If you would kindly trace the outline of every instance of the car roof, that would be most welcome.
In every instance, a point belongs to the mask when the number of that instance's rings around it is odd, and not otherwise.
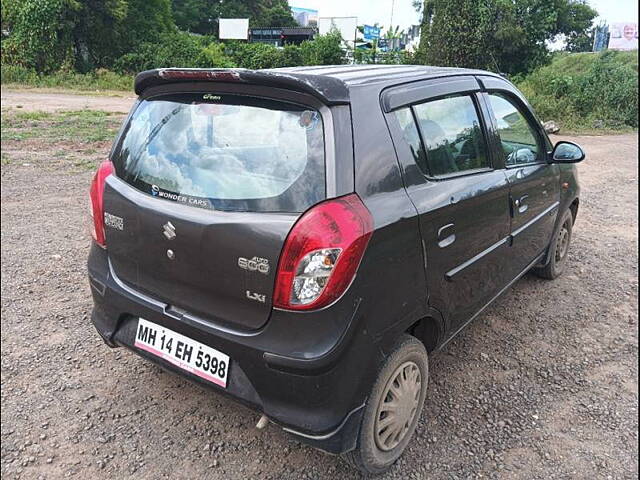
[[[349,91],[358,87],[376,85],[381,89],[391,86],[430,78],[469,75],[488,75],[497,77],[499,75],[485,71],[459,68],[412,65],[330,65],[326,66],[306,66],[256,70],[240,69],[186,69],[177,68],[157,69],[143,72],[137,75],[135,81],[135,91],[140,96],[147,88],[169,83],[202,81],[235,82],[288,88],[312,94],[328,104],[338,104],[349,103]]]
[[[390,83],[388,84],[404,83],[408,77],[426,77],[487,73],[481,71],[462,68],[415,65],[382,65],[378,64],[368,65],[341,65],[291,67],[261,70],[267,72],[288,73],[293,75],[306,76],[310,75],[334,78],[349,86],[354,86],[366,84]]]

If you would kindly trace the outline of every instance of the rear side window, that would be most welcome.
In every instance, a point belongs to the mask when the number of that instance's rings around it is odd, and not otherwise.
[[[432,176],[448,175],[466,171],[490,167],[486,146],[478,114],[474,102],[470,96],[453,96],[418,104],[413,107],[426,152],[426,157],[429,171]]]
[[[423,173],[428,174],[428,168],[424,150],[422,146],[419,133],[410,107],[406,107],[396,111],[395,113],[405,140],[408,144],[415,162]]]
[[[323,125],[319,112],[308,107],[252,97],[203,93],[156,96],[142,101],[127,124],[112,157],[118,176],[138,189],[153,196],[204,208],[234,211],[300,212],[325,198],[325,177]]]
[[[541,160],[540,152],[544,149],[540,147],[541,143],[539,137],[526,118],[520,111],[516,105],[504,95],[497,93],[491,93],[488,96],[495,117],[506,166],[510,166],[534,163]]]

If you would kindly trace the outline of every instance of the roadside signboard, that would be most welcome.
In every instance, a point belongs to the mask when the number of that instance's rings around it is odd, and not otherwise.
[[[304,27],[313,27],[317,26],[318,22],[318,10],[296,7],[290,7],[293,16],[299,26]]]
[[[592,51],[595,52],[599,52],[607,48],[608,41],[609,37],[609,28],[607,24],[602,24],[595,27],[594,35],[594,39]]]
[[[638,34],[637,23],[630,23],[612,23],[610,31],[610,36],[608,48],[614,50],[638,50]]]
[[[241,19],[226,18],[228,19],[219,18],[219,39],[230,39],[247,40],[248,36],[249,19],[245,18]]]
[[[363,36],[365,40],[376,40],[380,38],[380,30],[382,30],[378,27],[368,25],[364,25],[363,28]]]
[[[357,17],[320,17],[318,21],[319,35],[325,35],[329,33],[334,29],[340,32],[343,40],[353,42],[355,38],[357,23]]]

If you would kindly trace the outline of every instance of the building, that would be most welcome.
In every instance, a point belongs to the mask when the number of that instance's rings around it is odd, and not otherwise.
[[[266,27],[264,28],[253,28],[249,30],[249,41],[253,43],[267,43],[281,48],[287,44],[300,44],[304,41],[313,39],[318,31],[312,27]]]

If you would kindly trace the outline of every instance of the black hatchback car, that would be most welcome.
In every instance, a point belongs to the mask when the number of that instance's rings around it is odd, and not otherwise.
[[[503,77],[483,71],[415,66],[324,66],[256,71],[238,70],[162,69],[140,73],[134,82],[138,98],[114,144],[108,159],[99,166],[90,190],[94,240],[87,267],[95,306],[91,320],[108,346],[124,346],[151,361],[249,405],[304,442],[346,458],[363,472],[381,473],[399,457],[410,440],[424,405],[428,376],[428,353],[439,349],[529,269],[550,280],[563,273],[580,198],[574,163],[585,158],[579,146],[565,141],[553,146],[521,93]]]

